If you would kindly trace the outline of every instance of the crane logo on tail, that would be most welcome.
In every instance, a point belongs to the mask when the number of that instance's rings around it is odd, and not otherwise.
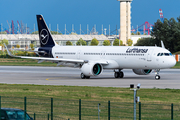
[[[49,37],[48,31],[46,29],[42,29],[40,33],[40,38],[42,39],[40,39],[42,44],[44,45],[47,44]]]

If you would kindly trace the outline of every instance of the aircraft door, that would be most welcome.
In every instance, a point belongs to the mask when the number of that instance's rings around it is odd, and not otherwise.
[[[77,59],[80,59],[80,55],[81,51],[79,50],[78,49],[77,55]]]
[[[106,51],[101,51],[101,56],[100,54],[101,58],[101,59],[105,59],[106,53]]]
[[[150,61],[148,62],[152,61],[152,58],[151,58],[153,50],[149,50],[148,54],[147,55],[147,61]]]

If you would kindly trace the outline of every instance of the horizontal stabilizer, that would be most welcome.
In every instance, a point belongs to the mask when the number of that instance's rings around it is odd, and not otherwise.
[[[12,55],[8,48],[7,47],[5,43],[4,44],[5,48],[7,51],[9,56],[13,57],[17,57],[13,55]]]
[[[36,53],[45,53],[46,54],[47,52],[44,51],[22,50],[21,49],[13,49],[13,50],[17,50],[17,51],[36,52]],[[11,49],[12,50],[12,49]]]

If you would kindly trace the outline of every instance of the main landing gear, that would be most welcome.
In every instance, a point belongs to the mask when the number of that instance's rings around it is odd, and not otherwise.
[[[124,77],[124,73],[120,70],[122,69],[120,69],[117,71],[114,70],[114,77],[117,78],[123,78]]]
[[[159,73],[160,69],[153,70],[155,71],[155,79],[158,80],[160,79],[160,77]]]
[[[81,75],[81,79],[89,79],[91,77],[89,76],[85,76],[82,72]]]

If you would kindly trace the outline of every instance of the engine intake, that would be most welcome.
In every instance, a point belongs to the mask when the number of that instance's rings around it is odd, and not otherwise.
[[[97,63],[87,63],[83,64],[83,66],[81,68],[82,73],[87,76],[97,76],[101,74],[103,70],[103,68],[101,64]]]
[[[151,73],[153,71],[150,69],[133,69],[133,72],[138,75],[147,75]]]

